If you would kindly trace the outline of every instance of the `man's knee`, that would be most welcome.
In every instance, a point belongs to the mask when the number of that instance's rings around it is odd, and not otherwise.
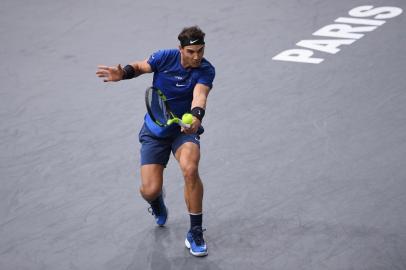
[[[162,187],[159,185],[155,184],[151,184],[145,185],[147,184],[142,184],[139,190],[143,198],[149,201],[153,200],[158,197],[162,190]]]
[[[142,178],[140,190],[141,195],[147,200],[152,200],[159,196],[160,192],[161,193],[163,181],[163,166],[161,165],[152,164],[150,165],[143,165],[141,168],[141,178]]]
[[[188,164],[184,164],[181,168],[182,172],[186,182],[190,182],[191,183],[195,182],[198,178],[198,166],[197,164],[189,163]]]

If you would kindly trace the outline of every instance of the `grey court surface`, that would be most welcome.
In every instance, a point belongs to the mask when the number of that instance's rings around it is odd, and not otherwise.
[[[375,8],[389,6],[406,10],[406,1],[353,0],[219,1],[163,1],[139,0],[102,1],[0,0],[0,270],[48,269],[208,269],[212,270],[277,269],[406,269],[406,11],[392,18],[372,31],[358,32],[365,35],[351,44],[339,46],[340,52],[332,53],[313,50],[315,57],[325,59],[320,65],[272,60],[281,51],[301,48],[294,44],[302,40],[333,39],[311,35],[357,7],[369,5]],[[126,82],[106,84],[94,75],[98,64],[110,65],[144,59],[157,49],[177,47],[177,35],[182,27],[199,24],[207,34],[206,57],[216,66],[217,74],[214,88],[210,94],[202,144],[201,176],[205,185],[204,218],[209,257],[193,258],[184,247],[184,239],[189,223],[183,199],[183,180],[176,162],[172,159],[164,175],[170,218],[166,228],[157,228],[138,192],[139,178],[139,153],[138,132],[144,117],[144,89],[151,84],[151,74]],[[362,19],[375,19],[376,14]]]

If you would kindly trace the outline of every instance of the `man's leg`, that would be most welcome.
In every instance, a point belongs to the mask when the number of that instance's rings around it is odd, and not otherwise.
[[[159,226],[163,226],[166,222],[167,218],[167,209],[164,203],[162,194],[163,178],[163,173],[165,166],[168,162],[171,151],[171,141],[169,141],[155,137],[144,124],[140,131],[139,136],[139,140],[141,144],[140,154],[141,160],[141,181],[140,192],[143,198],[151,205],[152,213],[155,216],[156,222]]]
[[[148,164],[141,166],[141,183],[140,192],[143,198],[151,205],[152,213],[155,217],[156,223],[160,226],[164,226],[167,220],[167,209],[164,203],[163,198],[162,190],[163,182],[163,174],[164,166],[159,164]]]
[[[190,250],[191,253],[196,256],[204,256],[208,254],[205,242],[203,238],[202,219],[203,185],[198,172],[198,168],[200,157],[200,150],[199,145],[192,142],[186,142],[177,149],[175,156],[178,161],[183,174],[185,183],[184,190],[185,202],[190,215],[191,226],[186,238],[185,243]]]
[[[182,172],[184,177],[185,184],[184,189],[184,193],[186,205],[189,213],[202,213],[203,187],[200,177],[198,173],[198,168],[200,157],[200,151],[199,146],[191,142],[187,142],[180,146],[177,150],[175,156],[179,163]]]
[[[159,164],[148,164],[141,166],[141,181],[140,192],[143,198],[147,201],[152,201],[158,197],[161,193],[162,188],[163,184],[163,176],[164,166]]]

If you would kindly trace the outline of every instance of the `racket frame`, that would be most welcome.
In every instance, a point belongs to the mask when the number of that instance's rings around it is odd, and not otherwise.
[[[172,124],[172,123],[176,123],[180,126],[186,128],[190,128],[190,124],[186,124],[182,122],[182,120],[175,116],[171,110],[170,109],[168,104],[167,103],[167,99],[165,95],[158,89],[152,86],[146,89],[145,96],[145,101],[148,113],[151,119],[158,125],[162,127],[168,126]],[[165,116],[169,118],[166,123],[162,123],[155,118],[152,112],[152,110],[149,104],[150,104],[149,99],[150,91],[156,91],[159,97],[159,102],[164,106],[160,106],[165,110],[163,112]]]

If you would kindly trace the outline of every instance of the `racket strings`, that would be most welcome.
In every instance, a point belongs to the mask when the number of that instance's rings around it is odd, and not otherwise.
[[[174,122],[169,121],[172,119],[177,119],[177,116],[172,112],[168,103],[167,104],[168,100],[162,91],[156,88],[151,87],[146,90],[147,91],[145,96],[146,100],[146,104],[149,116],[154,122],[160,126],[164,126],[169,125]]]

